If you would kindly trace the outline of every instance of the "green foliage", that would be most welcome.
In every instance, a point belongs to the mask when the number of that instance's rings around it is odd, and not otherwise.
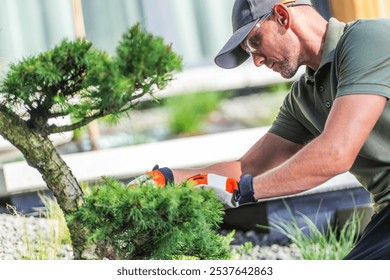
[[[18,113],[22,108],[30,126],[46,134],[71,130],[78,128],[97,118],[112,114],[119,114],[127,111],[135,106],[139,98],[147,94],[153,95],[155,89],[163,89],[172,78],[172,72],[181,69],[181,58],[172,51],[170,46],[165,45],[162,38],[153,36],[146,32],[137,24],[124,34],[116,49],[116,54],[112,57],[105,52],[94,48],[90,42],[82,39],[71,41],[66,39],[52,49],[36,56],[26,58],[16,64],[11,65],[9,70],[0,86],[0,91],[3,97],[2,105],[13,111]],[[73,125],[59,127],[46,124],[50,118],[62,117],[72,115],[74,121]]]
[[[122,36],[122,40],[116,50],[117,55],[115,59],[117,69],[123,77],[127,77],[131,76],[131,80],[136,86],[137,91],[141,87],[144,92],[148,92],[151,90],[151,86],[153,85],[162,90],[172,78],[170,72],[181,68],[181,60],[172,50],[170,45],[165,45],[161,37],[154,37],[150,34],[145,32],[140,32],[140,26],[137,25]],[[126,89],[127,80],[124,83]]]
[[[216,109],[223,97],[223,93],[219,92],[200,92],[198,93],[178,95],[167,99],[165,103],[169,111],[169,123],[170,131],[175,134],[190,133],[199,133],[202,122],[207,116],[210,113]]]
[[[104,241],[112,246],[115,250],[115,256],[120,259],[228,259],[230,255],[229,245],[232,236],[225,237],[215,232],[222,220],[223,207],[212,191],[192,187],[186,184],[182,185],[171,185],[164,188],[158,188],[146,184],[138,187],[127,187],[120,182],[111,179],[107,179],[97,187],[91,189],[85,197],[85,204],[79,211],[71,215],[68,222],[75,222],[82,223],[90,233],[89,240],[96,242]]]
[[[352,249],[355,245],[359,237],[360,229],[360,217],[356,212],[352,214],[351,218],[340,228],[334,226],[333,227],[328,217],[326,229],[319,229],[311,219],[302,213],[298,213],[304,222],[304,226],[300,227],[292,211],[288,208],[291,220],[281,219],[275,219],[270,221],[270,227],[265,227],[274,230],[286,236],[293,243],[297,246],[304,260],[339,260],[344,258]]]

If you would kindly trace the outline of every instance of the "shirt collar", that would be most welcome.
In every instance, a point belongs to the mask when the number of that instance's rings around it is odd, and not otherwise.
[[[319,69],[324,65],[331,62],[334,56],[334,52],[338,42],[344,31],[346,23],[341,22],[334,18],[329,18],[328,26],[322,54]],[[312,82],[315,71],[308,67],[306,67],[305,80],[307,82]]]

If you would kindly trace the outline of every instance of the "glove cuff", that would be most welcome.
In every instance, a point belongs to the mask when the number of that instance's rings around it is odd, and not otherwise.
[[[159,170],[163,175],[165,179],[167,185],[168,184],[169,184],[174,182],[174,178],[173,173],[171,169],[167,167],[162,167],[164,168],[159,168]]]
[[[241,176],[238,186],[238,190],[235,192],[234,196],[234,200],[236,200],[237,201],[239,205],[248,203],[252,203],[256,201],[254,194],[253,183],[253,179],[252,175],[248,174],[245,174]]]
[[[166,167],[159,168],[159,166],[158,164],[153,167],[152,171],[158,170],[164,177],[165,180],[165,184],[163,185],[166,185],[174,182],[174,178],[172,170],[170,168]]]

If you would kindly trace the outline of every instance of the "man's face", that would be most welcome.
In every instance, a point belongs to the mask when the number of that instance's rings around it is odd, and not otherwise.
[[[296,73],[299,67],[303,64],[303,60],[300,54],[298,46],[299,45],[292,35],[290,30],[284,28],[274,20],[271,15],[270,20],[266,20],[255,26],[242,43],[241,46],[252,58],[255,65],[259,67],[264,65],[276,72],[280,73],[283,78],[292,78]]]

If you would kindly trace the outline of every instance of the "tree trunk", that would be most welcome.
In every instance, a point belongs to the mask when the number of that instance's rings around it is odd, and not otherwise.
[[[83,195],[78,182],[67,165],[58,153],[50,139],[36,131],[28,127],[27,123],[18,116],[13,113],[7,112],[0,110],[0,134],[22,152],[28,164],[39,171],[48,188],[52,191],[65,215],[66,215],[78,210],[83,203]],[[68,224],[68,226],[71,236],[75,259],[98,259],[97,246],[91,245],[87,245],[85,228],[80,224]]]

